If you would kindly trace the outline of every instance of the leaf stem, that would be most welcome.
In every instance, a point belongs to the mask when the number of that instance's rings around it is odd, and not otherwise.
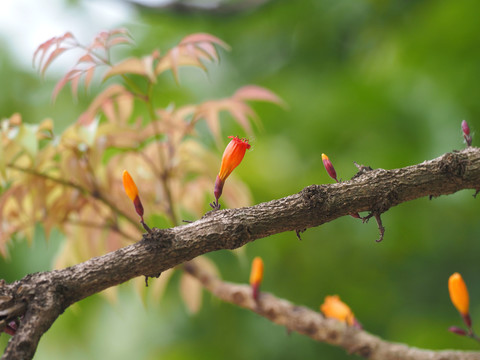
[[[161,169],[159,179],[161,181],[163,190],[167,201],[167,214],[171,221],[174,226],[177,226],[179,224],[175,211],[173,199],[171,191],[169,184],[170,172],[169,163],[165,158],[161,148],[162,142],[160,130],[158,127],[157,120],[158,120],[154,110],[153,97],[153,84],[150,80],[148,83],[147,96],[148,101],[146,103],[147,108],[150,116],[153,129],[155,133],[154,137],[158,147],[158,153],[159,161]]]

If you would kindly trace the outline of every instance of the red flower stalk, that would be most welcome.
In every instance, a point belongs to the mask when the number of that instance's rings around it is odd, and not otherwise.
[[[328,157],[328,156],[322,153],[322,160],[325,168],[329,176],[338,183],[339,182],[337,179],[337,175],[332,163],[331,162]]]
[[[452,326],[448,328],[448,332],[449,331],[458,335],[465,336],[469,335],[468,334],[467,331],[464,330],[464,329],[454,326]]]
[[[461,124],[462,132],[463,132],[463,136],[467,145],[467,146],[471,146],[472,141],[472,137],[470,134],[470,129],[468,123],[465,121],[467,120],[463,120]]]
[[[250,276],[250,284],[252,288],[252,295],[254,300],[258,302],[259,292],[260,286],[263,279],[264,266],[263,261],[261,257],[255,257],[252,263],[252,266]]]
[[[220,170],[217,176],[214,189],[215,201],[211,206],[216,210],[220,208],[218,201],[222,193],[224,184],[226,180],[231,173],[241,162],[244,156],[247,149],[250,149],[251,145],[249,144],[247,139],[241,139],[236,136],[228,136],[232,139],[227,146],[223,154],[222,159]]]
[[[127,170],[124,170],[122,178],[125,191],[127,195],[132,201],[134,205],[136,212],[140,216],[141,220],[140,222],[147,231],[151,233],[151,230],[144,221],[143,214],[144,216],[144,209],[141,201],[139,196],[138,189],[135,183],[130,175]]]

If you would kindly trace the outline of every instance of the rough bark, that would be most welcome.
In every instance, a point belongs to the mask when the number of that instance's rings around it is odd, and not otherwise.
[[[332,185],[312,185],[293,195],[250,207],[209,212],[202,218],[190,224],[168,229],[154,229],[137,243],[66,269],[31,274],[11,284],[0,283],[0,329],[13,319],[17,319],[21,308],[23,315],[16,335],[11,338],[2,359],[29,359],[33,357],[40,339],[59,315],[72,304],[86,297],[138,276],[157,276],[163,271],[211,251],[238,248],[249,242],[274,234],[289,231],[297,232],[329,222],[339,217],[368,210],[377,218],[391,207],[417,198],[450,194],[463,189],[480,189],[480,149],[470,147],[462,151],[447,153],[438,158],[417,165],[391,170],[362,168],[352,180]]]
[[[278,298],[269,293],[261,292],[257,302],[252,298],[252,287],[222,281],[217,277],[196,265],[194,260],[185,264],[185,270],[201,282],[203,286],[215,296],[220,299],[255,312],[260,315],[281,326],[285,326],[288,331],[294,331],[309,337],[317,341],[344,348],[350,354],[355,354],[372,360],[480,360],[480,352],[472,352],[449,350],[434,351],[415,348],[404,344],[389,342],[360,329],[345,324],[334,319],[327,319],[320,313],[304,307],[293,304],[286,300]]]

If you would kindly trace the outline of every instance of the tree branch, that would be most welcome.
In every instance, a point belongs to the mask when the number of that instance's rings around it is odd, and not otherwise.
[[[461,151],[447,153],[438,158],[417,165],[387,171],[382,169],[361,172],[350,181],[329,185],[312,185],[293,195],[250,207],[209,212],[201,219],[189,224],[168,229],[152,229],[151,233],[143,235],[143,239],[134,244],[65,269],[33,274],[11,284],[0,284],[0,299],[4,296],[12,297],[12,301],[0,303],[0,314],[12,314],[2,311],[17,304],[25,304],[25,310],[16,335],[11,338],[2,359],[31,359],[35,352],[39,339],[61,313],[73,303],[107,288],[141,275],[152,277],[159,276],[161,272],[206,253],[222,249],[235,249],[255,240],[282,232],[302,230],[321,225],[342,216],[367,211],[380,215],[391,207],[417,198],[450,194],[463,189],[480,189],[480,149],[471,147]],[[14,321],[10,315],[3,315],[0,320]]]
[[[440,351],[427,350],[410,347],[404,344],[389,342],[360,329],[353,327],[334,319],[327,319],[320,313],[305,307],[293,304],[286,300],[278,298],[269,293],[261,292],[257,303],[252,296],[252,290],[250,286],[224,282],[214,275],[203,269],[192,261],[185,264],[184,269],[198,280],[207,290],[220,299],[252,311],[279,325],[284,326],[289,332],[294,331],[318,341],[344,348],[350,354],[356,354],[371,360],[422,360],[426,359],[433,360],[476,360],[480,359],[480,352],[446,350]]]

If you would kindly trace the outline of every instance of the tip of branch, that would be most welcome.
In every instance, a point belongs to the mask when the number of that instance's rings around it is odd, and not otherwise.
[[[300,234],[306,231],[306,228],[303,229],[295,230],[297,238],[301,241],[302,239]]]

